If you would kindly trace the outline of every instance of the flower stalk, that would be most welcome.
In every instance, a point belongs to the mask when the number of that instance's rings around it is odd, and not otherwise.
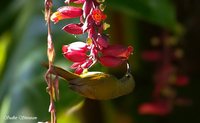
[[[49,93],[50,99],[49,111],[51,114],[51,123],[56,123],[56,113],[54,101],[55,101],[57,97],[58,99],[58,78],[56,75],[55,78],[52,74],[52,70],[53,72],[52,66],[54,61],[55,55],[54,45],[52,40],[51,31],[51,24],[50,20],[51,14],[51,10],[53,3],[52,5],[52,0],[45,0],[45,4],[44,2],[45,8],[45,19],[47,26],[48,30],[47,35],[47,55],[48,59],[49,67],[45,75],[45,79],[47,83],[47,92]]]

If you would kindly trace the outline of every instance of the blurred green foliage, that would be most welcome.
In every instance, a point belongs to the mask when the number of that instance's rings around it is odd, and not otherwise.
[[[175,27],[177,23],[176,18],[175,10],[173,5],[170,0],[161,0],[163,1],[157,0],[108,0],[108,6],[111,7],[112,7],[127,14],[127,15],[131,16],[135,18],[141,19],[149,22],[160,26],[166,29],[173,31],[175,31]]]
[[[46,92],[46,84],[43,77],[46,69],[41,66],[41,63],[47,61],[46,50],[47,45],[46,44],[47,28],[43,16],[43,12],[44,8],[42,0],[11,0],[9,1],[5,1],[1,3],[0,12],[0,123],[34,123],[38,121],[46,121],[50,119],[50,115],[48,112],[49,96]],[[136,50],[134,54],[137,57],[131,58],[131,64],[136,63],[132,69],[137,74],[139,68],[140,70],[140,64],[137,59],[140,45],[139,41],[140,37],[139,33],[140,27],[136,24],[140,21],[144,21],[152,24],[164,29],[168,30],[173,33],[176,31],[177,23],[175,10],[171,0],[106,0],[107,9],[111,10],[107,16],[111,16],[114,13],[119,13],[119,16],[123,16],[122,22],[125,35],[125,39],[129,40],[123,44],[130,44],[134,46]],[[117,122],[117,118],[126,121],[123,123],[128,123],[132,122],[131,118],[134,117],[134,120],[139,123],[146,122],[145,120],[137,119],[137,109],[136,104],[140,102],[137,98],[142,96],[136,96],[140,92],[111,101],[103,102],[106,118],[108,123]],[[75,105],[75,108],[79,109],[76,104],[77,104],[84,99],[75,93],[68,89],[67,83],[60,80],[60,101],[56,102],[58,118],[59,123],[80,123],[80,119],[77,119],[75,116],[67,115],[67,111]],[[69,69],[70,62],[66,61],[61,54],[61,48],[63,44],[67,44],[76,40],[84,40],[84,36],[73,37],[60,30],[65,24],[77,21],[76,19],[71,19],[52,26],[53,38],[56,50],[56,64],[65,68]],[[13,116],[17,116],[21,115],[37,117],[37,120],[3,120],[6,115]],[[63,5],[63,1],[59,1],[53,0],[54,4],[53,10]],[[91,69],[96,70],[105,71],[108,69],[102,68],[99,64],[95,67]],[[128,111],[127,116],[119,112],[123,108]],[[110,17],[111,27],[112,32],[112,25],[115,21],[114,18]],[[150,123],[154,121],[153,118],[147,118]],[[119,118],[120,114],[122,114],[120,118]]]

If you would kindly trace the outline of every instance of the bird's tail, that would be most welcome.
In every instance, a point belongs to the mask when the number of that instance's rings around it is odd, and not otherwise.
[[[52,74],[57,75],[68,81],[75,79],[80,78],[80,76],[69,71],[67,71],[62,68],[52,65]],[[42,63],[43,66],[47,68],[49,67],[49,65],[45,63]]]

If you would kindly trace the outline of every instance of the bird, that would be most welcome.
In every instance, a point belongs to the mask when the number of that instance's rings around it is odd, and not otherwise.
[[[113,75],[102,72],[95,71],[91,72],[87,72],[80,75],[67,71],[60,67],[53,65],[52,66],[52,74],[56,75],[61,77],[69,83],[69,88],[74,91],[83,96],[84,97],[95,100],[108,100],[120,97],[121,96],[126,95],[130,93],[134,90],[135,84],[134,78],[133,77],[130,71],[129,65],[127,62],[127,71],[123,77],[119,79],[114,76]],[[47,67],[48,67],[48,65],[44,65]]]

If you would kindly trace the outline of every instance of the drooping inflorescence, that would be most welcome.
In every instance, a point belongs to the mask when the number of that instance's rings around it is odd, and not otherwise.
[[[107,17],[107,15],[103,13],[104,8],[102,7],[103,5],[104,0],[66,0],[65,3],[66,5],[57,9],[57,11],[52,14],[51,19],[54,23],[56,23],[64,19],[79,18],[81,22],[77,23],[71,23],[67,25],[62,28],[65,32],[75,35],[79,35],[87,33],[87,39],[84,40],[86,41],[78,41],[67,45],[63,45],[62,49],[64,56],[64,57],[73,62],[72,67],[70,68],[75,69],[75,73],[80,74],[84,71],[88,69],[98,61],[104,66],[109,67],[115,67],[121,64],[128,59],[130,55],[133,51],[133,47],[131,46],[126,47],[121,45],[113,45],[109,44],[109,39],[108,35],[104,32],[110,25],[104,22]],[[71,2],[74,5],[78,4],[77,5],[82,7],[72,6],[71,7]]]

